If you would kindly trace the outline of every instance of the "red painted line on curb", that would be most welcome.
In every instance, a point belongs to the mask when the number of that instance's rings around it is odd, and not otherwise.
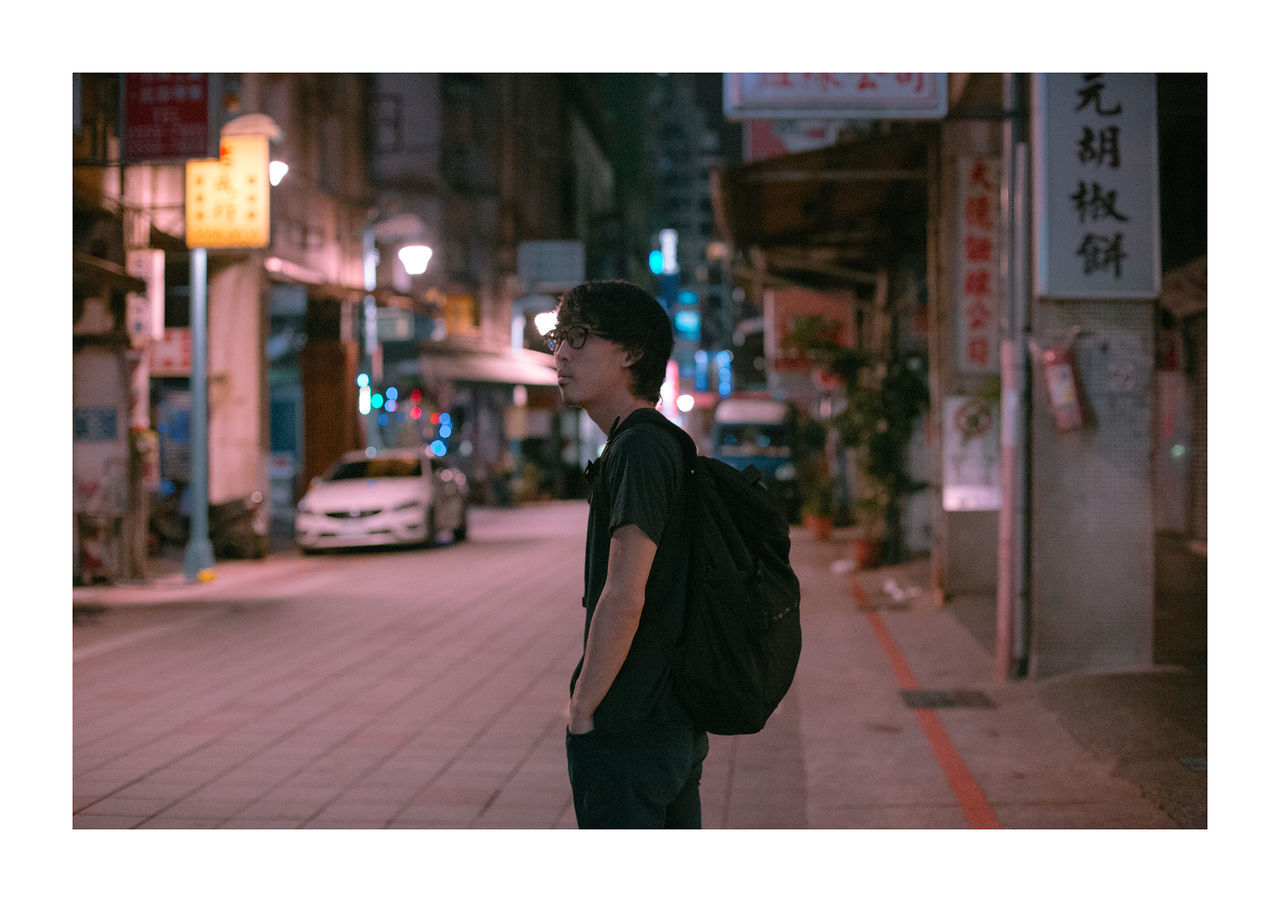
[[[944,774],[971,827],[989,829],[1001,827],[995,813],[978,784],[952,743],[936,711],[928,709],[917,709],[915,713],[923,731]],[[868,602],[856,578],[851,576],[851,583],[859,609],[863,609],[869,624],[888,660],[901,689],[910,690],[917,688],[916,680],[907,660],[894,641],[888,628],[875,610],[868,608]]]
[[[1001,824],[979,785],[966,766],[951,742],[937,712],[933,710],[921,709],[915,712],[922,728],[971,827],[981,829],[1000,829]]]

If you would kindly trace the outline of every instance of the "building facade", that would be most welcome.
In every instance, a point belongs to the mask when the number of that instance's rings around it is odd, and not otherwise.
[[[617,275],[623,261],[592,232],[595,224],[619,218],[599,101],[568,75],[222,73],[199,76],[93,74],[75,77],[74,190],[75,578],[144,578],[148,553],[156,551],[155,510],[167,506],[183,521],[191,509],[191,250],[185,243],[185,161],[219,157],[220,136],[245,129],[269,135],[272,159],[288,165],[287,175],[269,189],[271,234],[265,247],[209,250],[207,274],[208,501],[213,505],[259,498],[256,529],[288,535],[295,501],[308,481],[348,449],[422,443],[452,457],[484,488],[519,473],[519,456],[534,456],[533,493],[564,488],[553,370],[536,331],[518,265],[522,241],[576,241],[588,249],[580,277]],[[426,272],[410,273],[398,255],[410,243],[432,249]],[[421,401],[418,417],[385,403],[401,394]],[[194,147],[177,141],[176,120],[203,134]]]
[[[888,120],[849,108],[858,128],[833,128],[830,110],[811,145],[726,170],[718,197],[738,254],[739,284],[847,292],[854,307],[851,345],[927,361],[929,406],[913,452],[924,482],[922,523],[940,598],[996,598],[990,626],[1001,677],[1148,668],[1156,661],[1158,534],[1179,530],[1194,551],[1203,522],[1205,256],[1204,75],[1058,76],[1058,87],[1095,119],[1071,121],[1054,146],[1044,132],[1047,83],[1036,76],[952,73],[946,77],[944,114]],[[1041,269],[1062,257],[1091,274],[1131,275],[1156,261],[1145,288],[1084,292],[1051,283]],[[1081,234],[1053,232],[1042,221],[1056,168],[1041,162],[1053,152],[1065,155],[1071,190],[1051,195]],[[776,89],[873,85],[875,75],[760,75]],[[1133,182],[1147,181],[1145,192],[1107,179],[1120,165],[1120,133],[1125,133],[1124,161],[1141,160]],[[1133,117],[1123,129],[1116,119],[1124,107]]]

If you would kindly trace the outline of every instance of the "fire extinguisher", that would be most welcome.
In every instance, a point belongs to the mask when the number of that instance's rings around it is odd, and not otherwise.
[[[1084,415],[1074,351],[1075,341],[1080,331],[1079,327],[1074,327],[1067,343],[1043,349],[1030,340],[1031,349],[1041,365],[1047,386],[1054,423],[1058,431],[1069,431],[1084,426]]]

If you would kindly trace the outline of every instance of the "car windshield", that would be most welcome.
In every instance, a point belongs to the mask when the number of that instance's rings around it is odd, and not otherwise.
[[[407,478],[422,476],[421,462],[415,459],[401,458],[372,458],[374,459],[349,461],[339,463],[327,478],[331,481],[374,478]]]
[[[781,426],[749,424],[729,426],[721,426],[718,452],[724,456],[768,456],[785,457],[790,455],[787,430]]]

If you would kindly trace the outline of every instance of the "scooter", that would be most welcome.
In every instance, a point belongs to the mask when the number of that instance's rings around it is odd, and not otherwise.
[[[258,559],[266,554],[266,536],[258,531],[257,516],[265,498],[261,492],[255,491],[249,496],[209,505],[208,514],[208,535],[215,557],[225,559]],[[185,513],[182,493],[174,492],[163,496],[153,497],[150,512],[151,543],[153,551],[158,551],[166,545],[184,548],[190,539],[190,517]]]
[[[227,559],[257,559],[263,557],[266,551],[266,537],[258,532],[256,524],[258,510],[263,502],[263,493],[256,491],[247,497],[209,506],[209,536],[216,557]]]

